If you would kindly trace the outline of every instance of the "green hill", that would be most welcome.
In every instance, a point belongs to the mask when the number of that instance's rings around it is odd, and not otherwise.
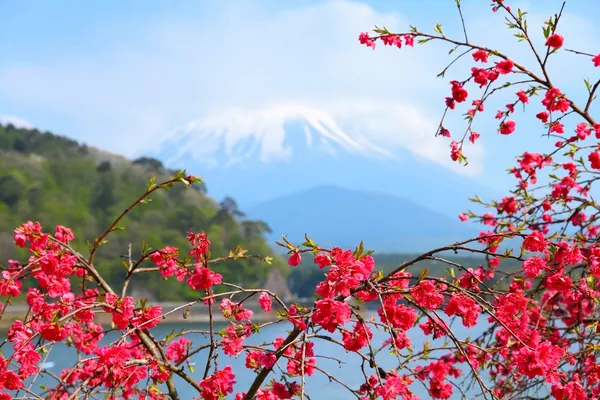
[[[26,253],[15,247],[12,238],[13,229],[27,220],[40,221],[47,232],[53,232],[55,225],[64,225],[72,228],[76,236],[73,246],[84,255],[88,253],[86,242],[98,237],[121,212],[146,190],[147,183],[153,175],[159,183],[176,173],[165,169],[157,159],[143,158],[131,161],[123,157],[80,144],[75,141],[49,133],[0,125],[0,264],[5,264],[9,257],[25,261]],[[213,245],[211,250],[213,257],[225,256],[238,245],[248,249],[249,255],[274,256],[275,252],[266,242],[264,235],[269,232],[268,226],[260,221],[246,220],[233,199],[227,198],[220,203],[206,195],[206,187],[197,185],[192,189],[180,184],[167,191],[161,190],[151,195],[151,203],[138,205],[121,223],[127,229],[109,234],[109,242],[101,247],[96,256],[95,265],[108,281],[116,285],[126,273],[122,264],[130,243],[133,257],[140,254],[144,242],[155,249],[168,245],[180,248],[182,254],[190,249],[184,237],[188,231],[206,231]],[[228,282],[254,286],[264,279],[272,268],[285,269],[283,260],[275,255],[272,265],[256,260],[234,260],[216,267]],[[174,280],[163,281],[158,274],[142,274],[130,285],[133,289],[160,300],[173,300],[196,297],[193,291],[181,292],[182,285]]]

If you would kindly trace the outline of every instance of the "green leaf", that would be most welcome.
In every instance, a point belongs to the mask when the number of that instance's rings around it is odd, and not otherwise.
[[[305,242],[301,244],[303,246],[311,248],[315,248],[316,246],[316,245],[310,237],[306,234],[305,235]]]
[[[589,80],[589,79],[585,78],[587,79],[584,79],[584,82],[586,87],[588,91],[588,93],[591,93],[591,84]]]
[[[154,175],[150,180],[147,186],[147,191],[149,191],[156,187],[156,178]]]
[[[452,279],[455,279],[456,277],[454,268],[451,267],[447,269],[447,271],[449,275]]]
[[[526,40],[526,38],[524,34],[522,33],[516,33],[513,35],[519,39],[519,42],[521,42],[525,40]]]
[[[110,231],[110,232],[122,230],[126,230],[127,229],[123,226],[117,225],[113,227]]]
[[[355,250],[353,254],[354,256],[354,257],[358,259],[362,254],[364,250],[364,245],[362,239],[359,245]]]

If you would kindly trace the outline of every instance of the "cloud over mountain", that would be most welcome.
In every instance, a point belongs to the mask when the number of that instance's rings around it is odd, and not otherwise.
[[[18,128],[33,129],[34,127],[32,123],[27,120],[23,118],[12,115],[0,115],[0,125],[6,125],[10,124]]]

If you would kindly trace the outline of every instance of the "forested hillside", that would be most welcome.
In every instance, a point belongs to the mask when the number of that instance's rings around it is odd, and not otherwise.
[[[12,236],[13,229],[26,220],[40,221],[46,230],[53,232],[55,225],[64,225],[72,228],[76,236],[73,246],[84,255],[88,252],[86,241],[91,241],[102,233],[114,218],[146,190],[147,183],[153,175],[159,183],[175,173],[164,168],[158,159],[144,158],[130,161],[123,157],[95,149],[54,134],[0,125],[0,264],[5,265],[9,257],[25,261],[26,253],[14,247]],[[248,253],[274,257],[275,252],[266,242],[263,235],[270,229],[263,222],[244,219],[234,200],[226,197],[220,204],[206,195],[206,187],[197,185],[192,189],[180,184],[167,191],[154,192],[151,203],[138,205],[121,224],[127,229],[111,233],[108,243],[101,247],[96,257],[95,265],[108,280],[116,284],[125,272],[122,261],[126,259],[130,243],[133,257],[140,253],[144,242],[154,249],[169,245],[181,248],[183,253],[190,249],[184,237],[188,231],[206,231],[213,244],[212,256],[223,256],[238,245],[248,249]],[[271,265],[255,260],[234,260],[217,267],[226,280],[252,286],[265,279],[270,268],[281,268],[284,264],[281,258],[275,257]],[[171,290],[171,281],[162,281],[158,274],[140,276],[132,285],[133,289],[160,300],[173,300],[196,295],[191,292],[181,293],[179,288]]]

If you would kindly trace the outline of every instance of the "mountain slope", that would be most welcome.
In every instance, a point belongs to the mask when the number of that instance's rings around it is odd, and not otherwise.
[[[77,238],[73,246],[84,255],[87,251],[86,240],[92,240],[107,228],[112,220],[144,192],[151,176],[156,176],[157,181],[162,181],[173,175],[173,171],[166,170],[159,161],[146,158],[130,161],[123,157],[94,149],[65,138],[48,133],[0,125],[0,264],[5,264],[9,257],[25,261],[26,253],[18,251],[12,243],[12,232],[15,227],[28,220],[39,220],[47,231],[52,232],[56,224],[72,227]],[[152,202],[138,206],[122,221],[127,230],[114,232],[108,237],[110,241],[99,249],[95,263],[98,270],[106,275],[110,283],[118,283],[123,276],[122,258],[131,242],[134,259],[140,252],[143,241],[155,249],[170,245],[180,248],[182,257],[189,249],[185,238],[188,231],[206,231],[213,244],[211,250],[214,256],[224,256],[237,245],[247,248],[251,254],[273,255],[274,251],[264,240],[264,225],[259,221],[241,220],[236,215],[234,201],[220,204],[205,195],[205,187],[188,188],[183,185],[177,185],[169,191],[157,191],[151,196]],[[219,268],[226,280],[251,285],[263,280],[271,266],[253,260],[236,260]],[[169,289],[172,282],[163,280],[156,274],[142,276],[131,286],[145,289],[160,300],[175,300],[179,297],[196,297],[194,292],[183,293]],[[276,258],[273,263],[276,268],[283,267],[282,259]]]
[[[361,190],[382,192],[409,199],[453,218],[460,212],[472,206],[467,199],[477,194],[485,198],[496,198],[497,194],[468,177],[416,155],[389,139],[386,147],[376,143],[367,134],[346,134],[339,125],[323,116],[324,123],[317,121],[308,116],[247,122],[202,121],[193,123],[168,135],[147,154],[159,159],[171,167],[184,168],[210,182],[210,194],[218,199],[227,196],[235,197],[243,210],[274,198],[318,186],[335,185]],[[443,157],[449,157],[445,149]]]
[[[314,241],[323,246],[337,246],[353,248],[363,239],[366,248],[387,252],[413,252],[424,251],[460,240],[477,236],[479,231],[476,226],[466,224],[411,201],[391,195],[373,192],[353,190],[332,186],[319,186],[265,202],[247,210],[249,216],[263,220],[271,226],[273,240],[278,240],[283,233],[294,243],[302,242],[305,233],[312,237]]]

